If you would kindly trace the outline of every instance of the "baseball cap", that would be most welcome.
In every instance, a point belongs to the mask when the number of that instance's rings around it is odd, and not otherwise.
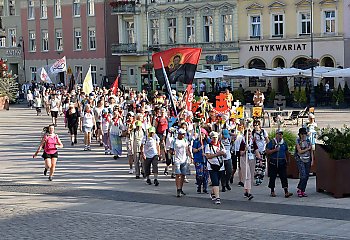
[[[182,128],[180,128],[178,132],[180,134],[186,134],[186,130]]]
[[[135,116],[134,112],[130,112],[132,111],[128,112],[128,114],[126,115]]]
[[[155,133],[156,131],[155,127],[150,127],[148,130],[149,133]]]
[[[223,129],[222,132],[222,136],[225,138],[230,138],[230,135],[228,130],[227,129]]]
[[[281,129],[277,129],[276,132],[276,134],[280,134],[278,133],[283,134],[283,130]]]
[[[213,138],[218,138],[219,134],[216,132],[212,131],[210,134],[210,137]]]

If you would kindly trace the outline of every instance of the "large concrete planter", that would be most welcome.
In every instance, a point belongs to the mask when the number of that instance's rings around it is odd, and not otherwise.
[[[335,198],[339,198],[343,197],[348,194],[350,194],[349,174],[350,168],[350,159],[346,159],[338,160],[332,159],[327,152],[323,149],[322,145],[317,144],[316,147],[315,157],[318,159],[316,179],[316,188],[317,192],[322,192],[326,191],[327,192],[332,193]]]
[[[9,101],[8,97],[0,97],[0,110],[9,110]]]
[[[287,173],[287,177],[290,178],[295,179],[299,179],[299,172],[297,164],[295,159],[294,154],[288,153],[288,158]],[[315,175],[317,171],[317,158],[315,157],[313,166],[311,167],[310,174],[311,174]]]

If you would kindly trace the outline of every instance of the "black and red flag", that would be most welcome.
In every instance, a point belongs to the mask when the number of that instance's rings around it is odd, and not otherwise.
[[[174,84],[177,82],[181,82],[185,84],[192,84],[201,53],[202,49],[200,48],[173,48],[162,52],[156,53],[152,55],[152,59],[154,66],[155,74],[158,81],[161,86],[165,85],[165,79],[160,58],[162,59],[167,76],[170,84]]]

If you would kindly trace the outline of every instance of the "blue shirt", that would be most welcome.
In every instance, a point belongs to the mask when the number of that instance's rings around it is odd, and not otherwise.
[[[201,149],[200,151],[193,153],[194,161],[196,163],[204,163],[205,161],[204,157],[203,156],[203,150]],[[195,139],[192,146],[192,150],[196,149],[201,147],[202,145],[199,138]],[[203,139],[203,143],[204,145],[203,149],[205,149],[206,145],[210,143],[210,140],[208,139]]]
[[[280,147],[279,151],[275,152],[271,154],[270,155],[270,159],[276,161],[277,158],[278,160],[278,162],[281,163],[281,164],[286,162],[286,154],[288,150],[288,146],[286,142],[284,140],[283,144],[280,144],[279,147]],[[278,144],[275,139],[273,139],[267,144],[266,148],[270,150],[272,150],[276,148]]]

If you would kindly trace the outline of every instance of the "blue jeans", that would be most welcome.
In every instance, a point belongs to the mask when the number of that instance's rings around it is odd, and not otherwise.
[[[300,160],[297,160],[297,164],[299,171],[300,178],[299,183],[297,187],[299,189],[303,192],[305,192],[305,191],[309,177],[311,166],[311,161],[307,162],[304,162]]]

